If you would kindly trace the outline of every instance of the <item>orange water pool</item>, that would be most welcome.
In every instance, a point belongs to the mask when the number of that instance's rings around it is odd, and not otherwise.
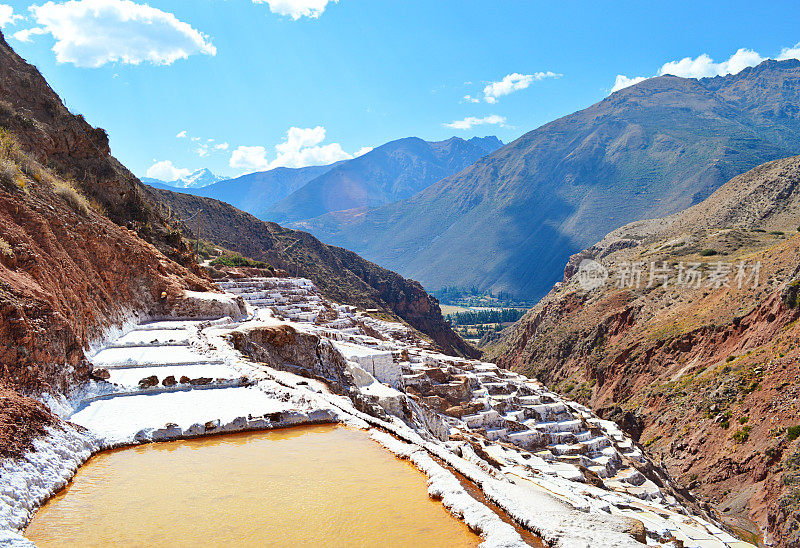
[[[399,460],[360,431],[327,425],[266,432],[237,434],[140,446],[98,454],[82,467],[68,487],[51,499],[35,516],[25,534],[40,547],[57,546],[411,546],[440,547],[476,546],[481,539],[427,495],[426,477],[407,462]]]

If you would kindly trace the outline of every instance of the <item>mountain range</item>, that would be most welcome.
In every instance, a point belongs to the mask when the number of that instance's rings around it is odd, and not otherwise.
[[[455,137],[439,142],[430,142],[414,137],[399,139],[382,145],[359,157],[323,166],[312,166],[301,168],[276,168],[268,171],[253,173],[201,187],[186,185],[179,191],[198,196],[211,198],[226,202],[261,219],[284,223],[298,222],[330,212],[353,208],[380,205],[406,198],[445,177],[466,168],[480,158],[502,146],[502,142],[493,135],[481,138],[476,137],[466,140]],[[168,190],[175,190],[175,184],[144,178],[143,182],[153,187]]]
[[[408,198],[441,179],[458,172],[472,164],[480,158],[502,146],[502,142],[494,136],[467,140],[455,137],[439,142],[430,142],[414,137],[396,140],[375,148],[368,153],[354,159],[340,163],[268,208],[260,217],[279,223],[292,223],[337,211],[377,206]]]
[[[445,286],[503,290],[527,299],[541,298],[560,278],[563,264],[572,254],[592,244],[609,231],[628,222],[670,214],[703,200],[730,178],[764,162],[800,153],[800,61],[767,61],[734,75],[696,80],[667,75],[653,78],[614,93],[595,105],[542,126],[475,162],[472,166],[431,185],[408,199],[376,207],[330,213],[302,222],[301,226],[326,242],[354,250],[369,259],[418,280],[431,291]]]

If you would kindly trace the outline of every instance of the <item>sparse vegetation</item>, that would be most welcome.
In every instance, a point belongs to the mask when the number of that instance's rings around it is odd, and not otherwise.
[[[104,206],[95,198],[91,198],[88,203],[89,203],[89,207],[97,213],[103,216],[107,216],[107,212]]]
[[[256,261],[239,255],[226,255],[217,258],[210,262],[210,266],[240,267],[263,268],[267,269],[274,270],[271,266],[266,263],[260,261]]]
[[[749,438],[749,433],[751,429],[751,426],[745,426],[733,434],[732,439],[737,443],[742,443],[746,442]]]
[[[68,182],[58,179],[53,179],[52,181],[54,193],[62,198],[77,212],[83,215],[89,215],[90,205],[87,199],[70,184]]]
[[[657,435],[656,436],[646,441],[644,444],[645,447],[649,447],[656,443],[663,436]]]
[[[526,310],[513,308],[508,308],[499,310],[484,310],[461,312],[454,313],[446,316],[446,319],[453,325],[473,325],[493,323],[512,323],[517,321],[525,314]]]
[[[0,255],[7,256],[13,256],[13,247],[4,239],[0,237]]]
[[[15,138],[9,132],[0,127],[0,182],[5,185],[15,187],[22,190],[26,188],[25,176],[19,165],[21,159],[24,155]]]
[[[718,253],[717,251],[713,249],[707,248],[708,249],[703,249],[700,253],[700,255],[704,257],[713,256],[717,254]]]
[[[4,128],[0,128],[0,182],[7,185],[12,185],[21,190],[27,190],[26,175],[37,182],[46,182],[52,187],[53,193],[64,199],[75,211],[84,215],[88,215],[92,204],[77,190],[73,184],[53,176],[24,153],[15,137]],[[101,211],[101,207],[98,202],[97,206]]]
[[[794,441],[800,437],[800,425],[797,425],[787,428],[786,433],[786,437],[789,442]]]

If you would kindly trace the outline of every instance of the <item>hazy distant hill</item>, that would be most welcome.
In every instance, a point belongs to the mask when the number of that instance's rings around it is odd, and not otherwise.
[[[381,146],[360,157],[324,166],[313,166],[302,168],[278,168],[267,171],[253,173],[201,187],[183,186],[181,192],[223,201],[260,218],[285,222],[301,220],[332,211],[367,205],[379,205],[406,198],[435,182],[464,168],[483,156],[502,146],[502,142],[494,136],[472,138],[467,141],[455,137],[443,142],[427,142],[415,137],[396,140]],[[177,185],[143,177],[143,182],[155,188],[174,191]]]
[[[271,205],[305,185],[310,181],[334,167],[339,163],[325,166],[313,166],[302,168],[290,168],[280,167],[269,171],[252,173],[235,178],[219,182],[201,189],[186,189],[180,191],[194,195],[213,198],[230,204],[242,210],[261,217]],[[150,185],[167,190],[176,190],[164,186]]]
[[[329,214],[302,224],[325,242],[347,247],[384,266],[421,281],[429,290],[447,285],[509,291],[527,298],[541,297],[561,277],[563,265],[570,255],[592,244],[614,228],[634,220],[664,216],[703,200],[725,181],[764,162],[800,153],[800,61],[768,61],[735,75],[698,80],[667,76],[650,79],[615,93],[591,107],[542,126],[480,160],[473,165],[403,201],[371,209]]]
[[[503,144],[494,136],[482,138],[473,138],[468,141],[455,137],[439,142],[428,142],[416,137],[411,137],[389,142],[357,158],[341,163],[269,208],[261,217],[277,222],[293,222],[319,216],[329,212],[382,205],[407,198],[443,178],[458,172]]]

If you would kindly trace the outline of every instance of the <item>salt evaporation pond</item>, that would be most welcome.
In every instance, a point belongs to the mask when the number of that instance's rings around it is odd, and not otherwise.
[[[435,547],[476,546],[481,539],[427,495],[426,477],[407,462],[399,460],[378,446],[364,432],[328,425],[253,433],[246,433],[137,446],[98,454],[79,470],[73,481],[36,513],[25,535],[39,546],[194,546],[418,546]]]

